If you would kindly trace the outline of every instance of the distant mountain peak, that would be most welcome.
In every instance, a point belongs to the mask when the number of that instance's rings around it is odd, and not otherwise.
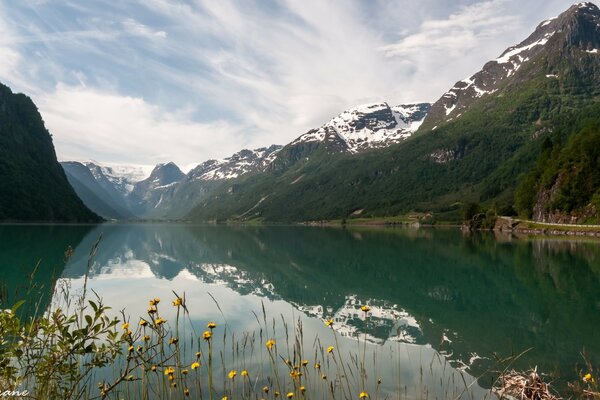
[[[226,158],[218,160],[213,159],[205,161],[190,171],[188,174],[188,180],[203,180],[207,181],[233,179],[249,173],[264,171],[273,160],[282,147],[279,145],[272,145],[269,147],[264,147],[251,150],[244,149]]]
[[[139,184],[147,184],[151,187],[169,185],[180,181],[186,176],[176,164],[172,162],[167,163],[160,163],[155,166],[150,175],[147,179],[138,183]]]
[[[432,105],[428,103],[418,103],[401,105],[390,107],[385,101],[357,106],[344,111],[317,129],[311,130],[292,142],[291,145],[312,142],[323,142],[330,147],[354,153],[369,149],[385,147],[403,140],[412,135],[418,128]]]

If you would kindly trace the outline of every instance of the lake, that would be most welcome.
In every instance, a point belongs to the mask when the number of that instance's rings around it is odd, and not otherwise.
[[[206,226],[167,224],[107,224],[96,226],[40,225],[0,225],[0,275],[5,289],[3,296],[10,301],[24,293],[30,279],[39,286],[50,287],[55,277],[74,294],[81,293],[87,275],[86,291],[95,291],[116,311],[123,309],[134,319],[146,313],[148,301],[156,296],[169,302],[176,292],[186,296],[191,322],[201,332],[208,320],[239,334],[260,331],[262,318],[281,327],[273,332],[278,344],[287,342],[282,320],[292,326],[301,320],[304,337],[312,344],[316,336],[325,347],[335,341],[324,320],[333,319],[339,355],[362,352],[370,382],[382,396],[402,391],[405,398],[435,398],[458,397],[466,385],[477,399],[485,396],[495,371],[504,367],[496,359],[526,352],[513,363],[516,369],[536,368],[543,373],[552,375],[558,387],[568,380],[578,379],[583,350],[597,363],[600,350],[600,242],[571,240],[498,238],[491,234],[466,235],[455,229],[354,229],[303,227]],[[99,249],[88,270],[88,253],[102,234]],[[248,368],[258,370],[263,359],[254,357]],[[232,349],[222,348],[224,371]],[[367,319],[360,309],[362,304],[371,308]],[[166,320],[174,318],[174,310],[165,308]],[[42,299],[44,307],[59,300]],[[29,276],[39,262],[35,275]]]

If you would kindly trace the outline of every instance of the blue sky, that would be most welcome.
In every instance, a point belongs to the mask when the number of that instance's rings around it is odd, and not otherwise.
[[[33,97],[52,135],[60,160],[88,160],[125,164],[152,164],[173,160],[184,168],[210,158],[225,157],[241,149],[286,143],[354,105],[384,100],[391,104],[419,101],[434,101],[459,80],[477,71],[486,61],[500,55],[504,49],[526,38],[542,20],[555,16],[574,3],[562,0],[455,0],[131,0],[127,1],[101,0],[5,0],[0,2],[0,81]]]

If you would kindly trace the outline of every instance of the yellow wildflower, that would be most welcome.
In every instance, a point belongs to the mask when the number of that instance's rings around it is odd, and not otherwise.
[[[367,305],[363,305],[361,308],[362,311],[366,313],[370,311],[372,309]]]
[[[305,386],[300,386],[299,390],[300,390],[303,394],[306,390]]]
[[[175,379],[173,374],[169,374],[171,375],[168,375],[168,380],[171,382],[175,381],[173,380]]]
[[[191,369],[194,370],[198,369],[201,365],[200,363],[196,361],[191,364]]]
[[[133,381],[134,379],[133,375],[128,375],[126,379],[128,381]]]
[[[215,328],[216,328],[217,324],[216,326],[216,323],[211,321],[211,323],[210,321],[207,325],[207,328],[211,329],[211,330]]]
[[[228,397],[227,396],[223,396],[221,400],[228,400]]]
[[[151,306],[155,306],[160,302],[160,298],[155,298],[151,300],[150,299],[149,304]]]
[[[154,306],[150,306],[147,311],[149,315],[150,314],[153,314],[157,312],[157,308]]]
[[[268,386],[264,386],[262,389],[263,392],[267,393],[269,392],[269,388]]]
[[[176,297],[176,299],[172,301],[172,305],[176,307],[178,307],[182,305],[182,299],[178,297],[177,299]]]
[[[321,364],[317,362],[315,365],[315,369],[319,370],[321,368]]]
[[[274,394],[275,397],[277,397],[281,394],[280,393],[279,391],[275,391]]]
[[[189,371],[188,369],[184,369],[180,372],[184,375],[186,375],[190,372]]]
[[[167,367],[164,372],[165,375],[173,375],[175,371],[173,367]]]
[[[170,344],[177,344],[178,342],[178,338],[172,338],[174,337],[170,338],[169,343]]]
[[[369,397],[368,393],[367,393],[363,391],[363,393],[362,391],[359,395],[359,398],[362,399],[369,398]]]
[[[139,323],[140,326],[144,327],[148,325],[148,321],[147,321],[143,319],[141,319]]]
[[[187,398],[188,397],[190,393],[189,390],[190,389],[186,389],[184,390],[184,394]]]
[[[150,340],[150,336],[149,335],[145,335],[142,339],[144,341],[148,341]]]
[[[231,379],[234,379],[236,377],[237,373],[237,371],[236,370],[232,370],[228,373],[228,377]]]
[[[334,350],[334,346],[330,346],[327,348],[327,352],[329,353],[332,353]]]
[[[201,352],[196,352],[195,355],[198,359],[199,358],[201,357]]]
[[[139,345],[136,347],[136,351],[141,352],[142,352],[142,348],[143,349],[141,345]]]
[[[167,321],[162,318],[157,318],[155,322],[156,326],[159,326],[165,323]]]
[[[288,392],[286,396],[288,398],[292,398],[294,397],[294,393],[292,392]]]
[[[327,375],[324,374],[321,376],[322,380],[327,380]]]
[[[131,352],[133,352],[134,348],[134,346],[132,345],[128,347],[128,351]]]
[[[270,350],[276,345],[276,341],[273,339],[269,339],[266,343],[266,347]]]
[[[209,340],[212,338],[212,332],[210,331],[205,331],[203,334],[203,339],[208,341]]]
[[[151,371],[154,372],[157,370],[157,366],[153,365],[152,367],[151,365]]]
[[[241,376],[245,377],[248,376],[248,371],[244,369],[244,370],[241,371]]]
[[[595,383],[595,381],[591,373],[587,373],[583,378],[584,383],[585,382],[588,382]]]
[[[309,362],[307,361],[309,360],[303,360],[301,363],[302,366],[307,366]]]
[[[325,321],[325,325],[328,327],[332,327],[334,323],[333,319],[329,319]]]
[[[122,329],[126,331],[128,330],[130,325],[128,324],[130,323],[125,323],[122,325]]]

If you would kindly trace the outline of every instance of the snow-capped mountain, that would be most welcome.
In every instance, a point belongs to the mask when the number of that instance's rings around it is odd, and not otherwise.
[[[107,165],[92,161],[84,163],[102,189],[109,194],[114,203],[130,211],[131,215],[140,218],[180,218],[204,199],[215,187],[224,182],[252,174],[258,174],[267,171],[275,161],[280,161],[279,165],[286,165],[290,160],[290,153],[304,154],[293,149],[299,147],[308,152],[316,146],[323,145],[328,149],[351,154],[371,149],[385,147],[406,139],[416,131],[429,111],[431,105],[427,103],[408,104],[391,107],[386,103],[378,103],[358,107],[345,111],[318,129],[312,130],[287,145],[285,154],[281,154],[282,146],[276,145],[250,150],[244,149],[224,159],[204,161],[185,175],[174,163],[159,164],[150,172],[146,167]],[[102,193],[97,193],[97,197],[102,197]]]
[[[560,78],[547,62],[541,62],[533,68],[540,56],[544,58],[544,53],[551,52],[557,53],[562,52],[571,53],[578,49],[590,54],[599,54],[600,44],[598,40],[600,29],[600,9],[594,4],[590,2],[582,2],[571,7],[566,11],[558,16],[540,23],[532,34],[522,42],[507,49],[497,58],[486,63],[480,71],[469,77],[458,82],[437,101],[432,105],[431,110],[425,120],[425,127],[435,129],[442,123],[456,119],[477,100],[482,97],[496,92],[507,85],[514,84],[520,84],[528,80],[538,72],[536,68],[546,68],[545,75],[546,79],[555,79]],[[531,74],[517,76],[516,72],[525,68],[532,69]],[[547,46],[558,44],[550,50]]]
[[[400,142],[411,136],[420,126],[431,107],[430,103],[421,103],[401,105],[391,107],[386,103],[375,103],[356,107],[343,112],[319,128],[311,130],[294,141],[290,145],[315,142],[322,142],[331,148],[354,153],[377,148],[386,147],[392,144]]]
[[[131,166],[121,165],[103,164],[92,160],[83,162],[84,165],[87,166],[98,182],[106,180],[111,183],[114,188],[125,194],[130,193],[134,188],[134,184],[145,179],[149,176],[152,170],[151,167],[145,166]]]
[[[282,146],[277,145],[273,145],[267,148],[262,148],[251,150],[244,149],[227,158],[219,160],[208,160],[199,165],[188,173],[188,180],[205,180],[203,181],[233,179],[249,173],[262,172],[275,158],[278,152],[281,150]]]

